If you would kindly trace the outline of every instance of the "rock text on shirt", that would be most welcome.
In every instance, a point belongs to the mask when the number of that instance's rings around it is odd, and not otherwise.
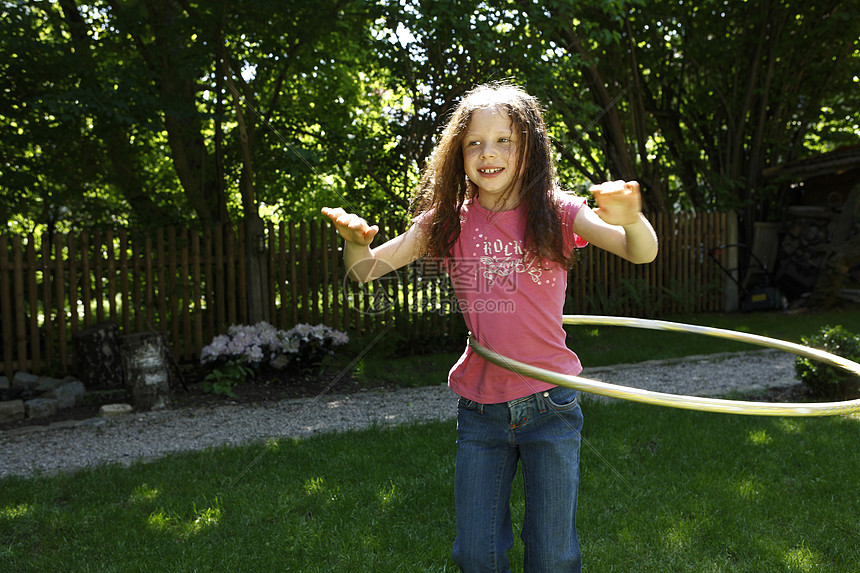
[[[515,288],[515,281],[516,275],[527,274],[536,284],[542,284],[543,272],[548,269],[543,268],[538,259],[533,253],[526,253],[522,241],[514,240],[505,242],[501,239],[485,240],[480,235],[474,238],[476,242],[475,247],[482,256],[478,257],[479,264],[475,270],[476,273],[480,272],[481,276],[487,281],[487,286],[493,286],[499,278],[506,279],[503,284],[508,288]]]

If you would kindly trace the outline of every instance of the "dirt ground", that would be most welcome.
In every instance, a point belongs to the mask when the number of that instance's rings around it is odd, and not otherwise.
[[[322,393],[346,394],[356,392],[362,388],[349,373],[332,372],[308,373],[265,372],[234,388],[234,396],[217,395],[203,391],[202,382],[206,372],[199,367],[183,366],[179,375],[172,376],[171,387],[171,408],[190,408],[222,404],[258,404],[296,398],[314,397]],[[91,389],[82,403],[72,408],[60,410],[53,416],[15,421],[0,424],[0,431],[30,426],[47,425],[60,421],[81,420],[98,416],[101,405],[128,402],[125,390],[121,388]]]

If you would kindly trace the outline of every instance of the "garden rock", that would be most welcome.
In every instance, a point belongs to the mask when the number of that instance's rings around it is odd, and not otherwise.
[[[25,418],[25,412],[24,401],[20,399],[16,399],[14,400],[9,400],[0,402],[0,422],[10,422]]]
[[[23,372],[16,372],[10,382],[7,376],[0,377],[0,423],[12,422],[26,418],[40,418],[52,416],[59,410],[71,408],[80,403],[86,394],[86,387],[81,381],[71,376],[60,379]]]
[[[38,384],[39,376],[23,372],[16,372],[13,377],[11,388],[21,390],[34,390]]]
[[[64,383],[56,388],[45,393],[43,397],[56,399],[58,403],[58,407],[62,409],[66,408],[70,408],[82,401],[86,393],[86,389],[83,383],[77,380]]]
[[[68,377],[64,379],[60,379],[44,376],[37,378],[34,390],[41,393],[48,392],[57,388],[67,382],[74,380],[74,378]]]
[[[129,404],[125,403],[120,403],[116,404],[106,404],[101,406],[99,412],[100,416],[107,417],[119,416],[131,413],[133,411],[133,407]]]
[[[36,398],[24,402],[25,417],[30,418],[41,418],[55,415],[58,409],[58,402],[56,399],[48,398]]]

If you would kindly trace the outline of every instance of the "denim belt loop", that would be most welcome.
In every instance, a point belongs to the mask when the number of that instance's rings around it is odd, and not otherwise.
[[[547,408],[544,398],[548,398],[549,394],[548,390],[543,392],[537,393],[535,395],[537,407],[539,412],[542,413],[546,412]]]

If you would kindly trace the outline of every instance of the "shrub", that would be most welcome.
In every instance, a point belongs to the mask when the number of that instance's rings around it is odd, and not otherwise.
[[[214,368],[208,373],[203,382],[202,387],[205,392],[235,397],[233,390],[234,386],[245,382],[247,378],[253,374],[252,370],[237,361],[227,361],[222,366]]]
[[[220,394],[233,395],[232,388],[245,381],[263,366],[281,370],[289,367],[297,371],[319,365],[324,357],[333,352],[332,348],[346,344],[350,340],[345,333],[323,325],[300,324],[287,331],[278,330],[269,323],[261,322],[255,325],[232,325],[226,334],[216,336],[201,352],[201,363],[212,367],[203,389]]]
[[[795,360],[795,370],[799,378],[812,392],[817,397],[829,400],[846,400],[856,395],[860,390],[860,382],[856,376],[840,368],[809,358],[798,356]],[[801,339],[802,343],[807,346],[820,349],[855,362],[860,360],[860,337],[847,331],[840,325],[834,327],[825,326],[815,335]]]

